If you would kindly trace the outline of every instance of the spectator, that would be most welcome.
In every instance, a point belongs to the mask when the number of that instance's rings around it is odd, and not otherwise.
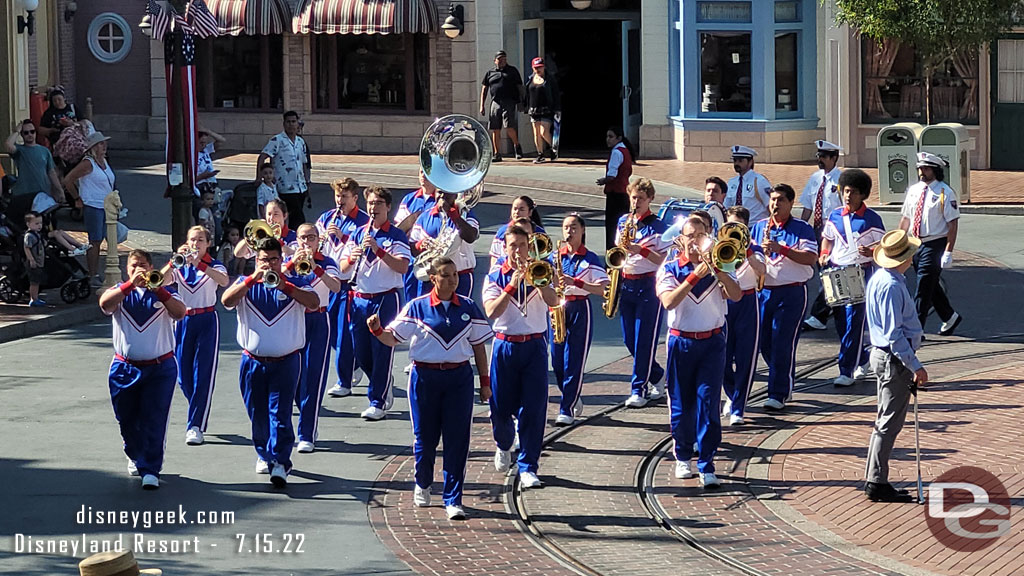
[[[17,169],[17,179],[12,188],[13,198],[8,217],[17,218],[29,211],[37,194],[48,192],[57,203],[64,202],[64,194],[51,153],[46,147],[36,144],[36,127],[31,120],[26,119],[18,125],[5,142],[5,151],[9,154]],[[15,144],[19,134],[24,144]]]
[[[499,50],[494,58],[495,68],[487,72],[483,78],[480,99],[480,116],[487,114],[493,149],[493,162],[503,161],[500,152],[501,129],[504,128],[513,144],[515,157],[520,160],[524,155],[517,134],[518,118],[517,108],[521,105],[525,92],[521,75],[515,67],[507,64],[507,56],[505,50]],[[485,108],[486,98],[489,91],[491,98],[489,113]]]
[[[633,161],[636,156],[636,152],[631,142],[624,135],[622,127],[610,127],[606,133],[606,144],[611,150],[606,169],[606,176],[597,180],[596,184],[603,186],[606,199],[605,226],[606,230],[606,248],[612,247],[615,243],[616,231],[620,217],[629,210],[629,200],[627,189],[632,171]]]
[[[40,298],[40,285],[45,279],[44,265],[45,261],[45,242],[42,231],[42,217],[36,212],[30,211],[25,214],[24,219],[27,229],[24,238],[24,251],[26,259],[26,267],[29,280],[30,307],[44,307],[47,303]]]
[[[87,265],[90,276],[95,286],[102,286],[103,277],[98,274],[99,250],[105,235],[105,221],[104,200],[115,188],[115,176],[106,159],[107,142],[109,138],[97,131],[90,135],[86,141],[85,158],[64,177],[64,186],[82,201],[83,207],[83,215],[87,230],[90,247],[87,253]],[[116,244],[116,239],[112,239],[111,244]],[[115,245],[107,249],[116,249]]]
[[[215,196],[214,192],[210,190],[205,190],[201,196],[201,204],[197,218],[197,224],[207,230],[210,238],[216,238],[217,222],[219,220],[215,206]]]
[[[40,119],[40,125],[37,129],[39,134],[47,138],[52,146],[56,143],[64,129],[73,126],[78,120],[76,107],[67,101],[64,90],[62,86],[56,86],[48,92],[49,106]]]
[[[216,258],[224,264],[228,272],[229,276],[233,278],[244,273],[245,264],[245,260],[235,257],[234,252],[234,247],[241,241],[241,233],[238,227],[234,226],[228,226],[223,237]]]
[[[283,116],[283,131],[270,139],[259,156],[257,163],[257,179],[259,179],[261,167],[269,160],[273,166],[277,193],[287,206],[289,216],[288,227],[294,230],[305,221],[303,204],[307,196],[310,179],[309,167],[307,166],[308,150],[305,142],[299,134],[299,114],[294,111],[286,111]]]
[[[276,190],[273,164],[266,162],[261,166],[260,173],[261,182],[257,190],[257,197],[258,213],[260,218],[264,218],[266,205],[273,200],[281,200]]]
[[[208,188],[214,191],[215,195],[220,192],[216,176],[220,172],[214,168],[212,161],[212,154],[216,152],[218,147],[226,141],[224,137],[217,133],[204,127],[198,130],[199,137],[198,141],[197,168],[195,177],[197,190],[197,196],[200,196],[203,189]]]
[[[544,58],[538,57],[532,60],[533,73],[527,83],[527,112],[531,118],[535,145],[539,154],[533,163],[542,163],[544,159],[544,154],[550,150],[550,157],[553,161],[557,157],[551,148],[552,142],[552,126],[555,114],[561,113],[560,92],[556,81],[553,77],[545,77]]]

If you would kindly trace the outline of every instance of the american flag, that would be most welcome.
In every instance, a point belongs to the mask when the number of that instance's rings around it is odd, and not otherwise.
[[[164,36],[169,30],[171,22],[171,15],[165,10],[154,0],[148,0],[147,8],[147,12],[150,16],[151,32],[153,40],[163,40]]]
[[[172,163],[182,163],[184,170],[184,181],[194,185],[197,160],[197,110],[194,61],[195,57],[195,47],[193,35],[187,31],[181,29],[179,34],[168,35],[164,41],[166,70],[167,108],[167,131],[166,148],[168,173]],[[180,133],[184,139],[184,157],[180,155],[179,148],[181,144],[175,137]],[[183,128],[180,132],[174,128],[179,125]]]
[[[219,35],[219,24],[216,17],[208,8],[203,0],[192,0],[186,8],[186,19],[190,24],[195,35],[201,38],[205,38]]]

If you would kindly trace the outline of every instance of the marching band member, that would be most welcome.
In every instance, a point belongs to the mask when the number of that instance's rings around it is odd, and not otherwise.
[[[915,297],[920,323],[923,328],[933,305],[943,323],[938,333],[943,336],[951,336],[963,318],[952,307],[940,282],[942,270],[951,267],[953,262],[952,255],[957,238],[960,213],[957,194],[944,181],[944,168],[947,164],[943,159],[935,155],[923,152],[918,154],[917,165],[920,181],[909,188],[903,203],[899,227],[922,241],[922,245],[915,255],[913,264],[918,276]]]
[[[280,200],[271,200],[266,204],[264,220],[276,231],[283,255],[289,255],[293,252],[297,242],[295,231],[288,228],[288,214],[286,204]],[[246,260],[254,257],[256,253],[248,244],[245,238],[242,238],[234,249],[235,256]]]
[[[874,269],[872,257],[874,248],[886,232],[880,215],[863,204],[870,193],[872,184],[870,177],[860,169],[849,169],[840,176],[839,184],[843,194],[845,206],[835,209],[829,216],[824,229],[819,260],[821,268],[858,265],[864,268],[865,279],[869,279]],[[832,382],[837,386],[849,386],[855,383],[855,379],[867,375],[863,367],[868,361],[868,352],[864,347],[865,303],[861,303],[831,309],[836,320],[836,330],[841,339],[838,360],[840,375]]]
[[[142,475],[142,489],[157,489],[164,456],[167,423],[178,369],[174,356],[175,343],[172,322],[185,317],[186,307],[182,299],[166,287],[148,288],[147,275],[153,270],[151,256],[147,251],[135,249],[129,254],[127,262],[128,280],[105,291],[99,298],[99,305],[104,314],[112,317],[114,356],[109,373],[109,388],[114,415],[119,424],[130,475]]]
[[[419,180],[420,188],[405,195],[400,203],[392,223],[398,227],[409,236],[417,220],[424,210],[428,210],[435,205],[438,197],[437,189],[426,177],[422,169],[419,172]],[[410,301],[418,295],[419,282],[415,275],[414,268],[410,268],[403,277],[404,285],[404,294],[406,302]]]
[[[708,229],[702,219],[690,216],[684,223],[679,240],[681,245],[678,257],[663,264],[658,271],[657,293],[661,303],[668,312],[670,331],[668,346],[668,380],[671,416],[670,422],[676,461],[675,477],[682,479],[694,477],[690,463],[694,440],[697,444],[699,481],[706,490],[721,486],[714,473],[713,459],[721,440],[720,401],[725,362],[726,336],[723,332],[727,308],[726,301],[739,302],[741,290],[735,278],[726,272],[712,268],[707,261],[710,255],[702,254],[701,244],[709,239]]]
[[[282,277],[282,244],[276,238],[261,240],[256,257],[257,268],[251,276],[241,277],[223,292],[221,301],[228,310],[237,308],[237,341],[243,352],[240,365],[240,389],[251,423],[253,444],[258,456],[256,473],[270,473],[272,485],[279,488],[285,487],[292,467],[291,452],[295,438],[291,415],[302,366],[300,354],[305,344],[304,309],[313,310],[320,308],[320,297],[313,291],[299,287]],[[268,276],[276,280],[276,285],[267,285]]]
[[[778,184],[771,192],[769,203],[770,217],[756,222],[751,230],[751,242],[760,242],[767,259],[765,285],[759,296],[761,320],[760,351],[769,368],[768,385],[768,398],[764,405],[767,410],[782,410],[791,396],[795,377],[795,354],[800,332],[799,328],[806,305],[807,294],[806,281],[813,275],[813,265],[819,255],[813,229],[808,223],[790,216],[796,193],[789,184]]]
[[[369,330],[386,346],[392,347],[408,341],[413,364],[409,384],[409,400],[414,433],[415,482],[414,503],[420,507],[430,506],[430,491],[438,442],[443,439],[443,500],[449,519],[465,519],[462,501],[466,463],[469,452],[473,405],[473,371],[468,359],[473,356],[480,371],[480,395],[482,401],[489,401],[491,394],[485,343],[494,335],[480,308],[470,299],[454,292],[460,280],[455,263],[448,257],[438,257],[430,265],[432,292],[409,302],[385,330],[376,314],[366,319]]]
[[[298,248],[285,269],[286,275],[295,279],[296,285],[307,286],[319,296],[319,308],[305,311],[305,327],[306,341],[302,353],[302,373],[295,397],[296,405],[299,410],[297,452],[310,453],[314,451],[318,430],[319,413],[327,377],[330,352],[331,319],[327,307],[332,295],[338,292],[342,284],[336,262],[319,252],[320,238],[315,225],[306,223],[297,229]],[[310,262],[309,274],[300,275],[299,262]]]
[[[772,191],[772,185],[764,176],[754,171],[754,158],[757,154],[755,150],[749,147],[736,145],[731,148],[734,169],[738,175],[729,180],[725,204],[726,209],[733,206],[745,206],[750,212],[750,219],[755,222],[768,217],[768,207],[769,197]]]
[[[827,221],[834,210],[843,206],[844,202],[842,191],[839,181],[842,172],[837,166],[841,147],[824,140],[816,140],[816,156],[818,169],[810,178],[804,188],[799,200],[803,207],[800,219],[812,225],[820,246],[822,240],[822,235]],[[809,314],[803,325],[812,329],[823,330],[832,311],[825,301],[824,291],[820,289]]]
[[[387,220],[392,200],[390,190],[377,186],[369,186],[364,192],[371,221],[359,229],[350,237],[342,255],[340,265],[342,273],[353,273],[354,288],[350,320],[350,328],[353,339],[355,363],[367,374],[369,407],[360,415],[370,421],[382,420],[393,403],[393,378],[391,373],[394,353],[392,348],[383,344],[371,335],[366,324],[366,319],[375,314],[384,322],[390,323],[399,311],[399,292],[403,285],[402,276],[408,269],[411,257],[406,234]]]
[[[651,400],[663,398],[664,386],[662,380],[665,370],[654,360],[662,321],[662,308],[655,292],[655,278],[658,268],[664,260],[671,243],[661,238],[668,227],[650,211],[650,205],[656,195],[653,183],[648,178],[641,178],[629,184],[630,212],[620,218],[615,244],[620,244],[628,221],[635,229],[634,238],[629,239],[629,254],[622,269],[621,291],[619,308],[625,344],[634,359],[631,382],[631,394],[624,404],[628,407],[643,407]]]
[[[561,266],[562,273],[566,332],[565,342],[557,343],[552,340],[551,346],[552,364],[556,382],[562,395],[559,412],[554,424],[561,426],[570,426],[583,411],[582,384],[585,367],[593,335],[593,315],[589,295],[601,297],[609,279],[597,255],[586,248],[586,225],[580,214],[572,213],[564,219],[562,225],[564,244],[559,248],[556,266]]]
[[[182,268],[170,267],[170,273],[164,276],[164,285],[175,283],[177,293],[187,307],[187,315],[175,325],[175,354],[179,369],[178,383],[188,402],[188,415],[185,440],[188,445],[203,445],[211,407],[219,356],[219,318],[216,308],[218,287],[226,287],[230,282],[226,267],[220,262],[211,258],[208,252],[212,238],[204,226],[194,226],[188,230],[186,243],[177,252],[185,257],[185,264]]]
[[[548,308],[558,304],[557,296],[552,285],[536,288],[525,281],[528,262],[528,233],[515,225],[506,231],[506,259],[502,266],[487,276],[482,291],[485,312],[492,321],[496,340],[493,345],[490,371],[493,393],[490,400],[492,433],[496,444],[494,464],[497,471],[506,472],[511,465],[511,451],[516,433],[513,416],[517,418],[521,448],[518,458],[518,470],[523,488],[534,488],[542,485],[537,473],[544,432],[548,394],[547,373],[548,360],[547,353]]]
[[[500,259],[505,256],[505,235],[508,228],[514,225],[522,225],[519,220],[528,219],[533,233],[546,233],[542,225],[542,218],[536,205],[530,197],[524,195],[516,198],[511,205],[511,213],[509,222],[498,228],[492,241],[489,252],[490,258],[490,270],[494,269]]]
[[[724,214],[725,211],[724,207],[726,196],[726,191],[729,185],[723,180],[717,176],[707,177],[705,181],[704,202],[718,204]]]
[[[331,182],[336,208],[323,213],[317,221],[317,231],[322,240],[322,254],[331,259],[337,264],[348,241],[358,228],[366,225],[369,221],[369,215],[357,207],[359,185],[353,178],[339,178]],[[342,274],[339,270],[338,277],[341,281],[339,289],[331,292],[328,313],[330,317],[330,346],[336,351],[335,358],[337,377],[336,383],[327,393],[333,397],[342,397],[350,395],[352,385],[361,378],[353,376],[353,348],[351,332],[349,328],[351,277],[351,272]]]
[[[415,255],[431,247],[445,229],[455,229],[458,233],[458,248],[452,258],[458,268],[459,282],[457,293],[468,298],[473,292],[473,272],[475,268],[476,259],[472,244],[479,238],[479,224],[471,207],[464,215],[456,204],[457,194],[445,192],[441,192],[434,206],[426,210],[418,217],[410,235],[410,240],[413,244],[412,251]],[[416,297],[428,293],[431,289],[430,281],[418,282]]]
[[[766,270],[762,248],[752,240],[744,262],[736,271],[735,276],[742,294],[738,301],[728,301],[727,318],[725,365],[723,388],[726,398],[723,416],[728,417],[730,426],[743,425],[746,403],[753,382],[757,361],[760,327],[760,309],[756,288]],[[727,222],[736,222],[749,227],[749,212],[744,206],[733,206],[726,211]]]

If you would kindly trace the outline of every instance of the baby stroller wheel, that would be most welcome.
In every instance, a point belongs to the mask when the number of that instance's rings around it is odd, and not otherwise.
[[[79,281],[77,289],[77,295],[79,299],[85,299],[89,297],[92,292],[92,288],[90,282],[88,278],[84,278]]]
[[[61,286],[60,292],[61,298],[65,303],[70,304],[78,299],[78,289],[75,283],[68,282]]]
[[[14,287],[10,279],[6,276],[2,276],[0,279],[0,299],[7,303],[17,303],[21,298],[21,294]]]

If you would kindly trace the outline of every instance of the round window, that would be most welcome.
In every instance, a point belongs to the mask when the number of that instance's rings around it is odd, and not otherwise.
[[[95,17],[90,24],[87,34],[89,50],[100,61],[106,63],[116,63],[126,58],[131,48],[132,39],[131,28],[127,21],[117,13],[107,12]]]

